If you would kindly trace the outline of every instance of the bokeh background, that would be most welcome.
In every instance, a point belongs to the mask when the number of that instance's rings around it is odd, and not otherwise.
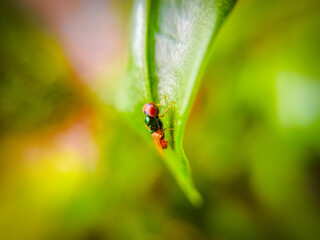
[[[293,1],[285,0],[239,0],[217,38],[214,55],[205,75],[187,124],[184,142],[185,150],[191,164],[196,185],[204,197],[203,208],[194,208],[184,196],[155,151],[149,147],[135,130],[130,128],[113,107],[113,97],[126,70],[130,32],[131,1],[83,0],[0,0],[0,240],[41,240],[72,239],[81,240],[124,239],[180,240],[283,239],[311,240],[320,238],[320,3],[316,0]]]

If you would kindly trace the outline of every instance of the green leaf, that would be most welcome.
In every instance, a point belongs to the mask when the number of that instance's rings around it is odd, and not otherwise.
[[[116,105],[118,110],[124,113],[128,122],[151,143],[153,142],[150,135],[144,125],[144,115],[141,110],[145,103],[153,101],[158,104],[164,95],[166,98],[163,105],[160,109],[161,114],[172,100],[172,106],[163,120],[164,128],[174,128],[174,131],[166,131],[166,138],[168,142],[168,148],[164,150],[164,159],[167,166],[186,195],[194,205],[200,205],[202,200],[200,195],[194,186],[188,162],[184,152],[182,144],[184,131],[188,115],[204,71],[212,54],[212,46],[215,38],[223,22],[235,3],[235,0],[149,0],[136,0],[134,4],[132,27],[131,52],[127,74],[117,99]]]

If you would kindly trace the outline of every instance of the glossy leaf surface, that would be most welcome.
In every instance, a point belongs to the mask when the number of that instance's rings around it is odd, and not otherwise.
[[[212,53],[212,46],[215,38],[223,22],[235,3],[235,0],[191,0],[171,1],[167,0],[159,1],[136,0],[134,6],[132,28],[131,50],[128,71],[116,102],[117,109],[125,115],[134,128],[146,137],[151,144],[151,137],[144,125],[144,115],[141,110],[145,103],[153,101],[158,104],[164,95],[166,98],[163,105],[159,107],[161,115],[172,100],[172,106],[163,119],[164,128],[174,128],[174,131],[166,131],[166,137],[168,141],[168,148],[164,152],[164,159],[167,166],[186,195],[195,206],[201,204],[201,198],[193,183],[188,162],[183,149],[183,136],[187,118],[204,71]]]

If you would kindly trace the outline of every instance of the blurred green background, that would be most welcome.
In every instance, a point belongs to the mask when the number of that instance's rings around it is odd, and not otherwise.
[[[131,1],[49,0],[25,0],[13,1],[1,0],[0,5],[0,239],[8,240],[23,239],[41,240],[60,239],[94,240],[107,239],[199,240],[212,239],[320,239],[320,2],[316,0],[295,1],[283,0],[239,0],[222,29],[215,44],[215,52],[204,78],[187,124],[184,146],[192,168],[196,185],[204,198],[204,206],[198,209],[193,207],[184,196],[157,154],[122,118],[113,108],[113,96],[126,69],[129,42]]]

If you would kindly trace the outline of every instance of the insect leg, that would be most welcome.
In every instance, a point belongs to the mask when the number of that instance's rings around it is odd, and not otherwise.
[[[160,103],[158,104],[155,105],[158,106],[162,105],[165,98],[165,97],[164,95]]]
[[[172,104],[172,101],[171,101],[168,107],[165,111],[163,115],[161,116],[158,117],[160,118],[164,117],[168,110]]]

